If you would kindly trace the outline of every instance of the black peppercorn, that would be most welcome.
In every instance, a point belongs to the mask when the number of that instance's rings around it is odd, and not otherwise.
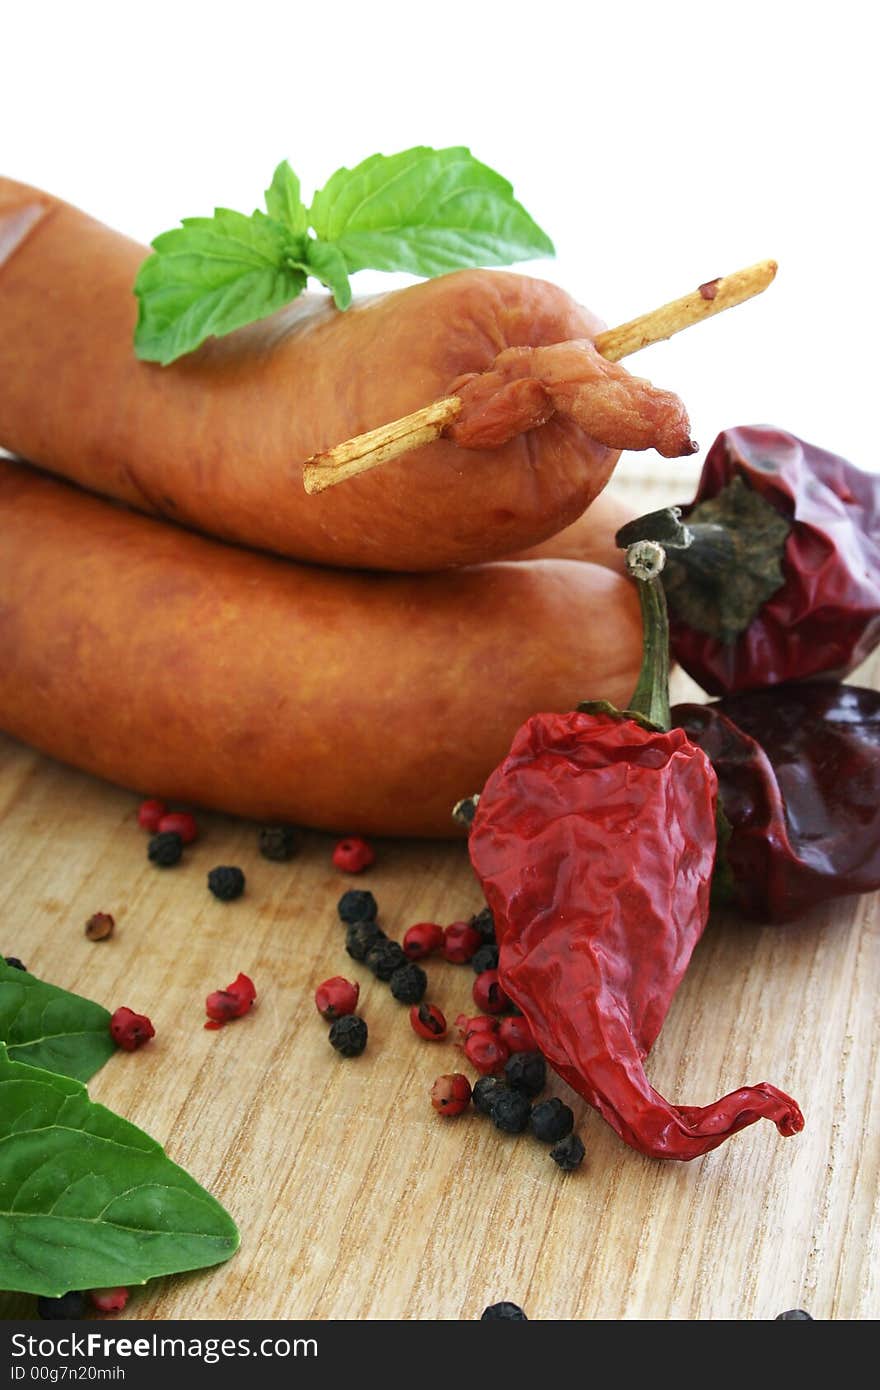
[[[559,1099],[554,1097],[534,1107],[531,1116],[531,1128],[535,1138],[546,1143],[557,1143],[572,1132],[574,1124],[574,1115],[572,1110]]]
[[[233,866],[217,866],[208,873],[207,879],[209,890],[220,901],[228,902],[236,899],[243,894],[245,886],[245,876],[240,868]]]
[[[360,1055],[366,1047],[368,1034],[367,1024],[362,1018],[349,1014],[338,1018],[332,1025],[329,1031],[329,1039],[332,1046],[345,1057],[352,1057]]]
[[[486,971],[498,969],[499,951],[497,945],[489,943],[480,947],[473,956],[470,962],[474,971],[478,975]]]
[[[493,913],[486,907],[471,917],[470,924],[479,934],[484,944],[496,944],[496,934]]]
[[[379,942],[386,940],[385,934],[374,921],[357,921],[348,926],[346,934],[346,950],[351,957],[358,961],[364,961],[368,952]]]
[[[583,1143],[579,1137],[572,1133],[563,1139],[552,1148],[550,1152],[551,1157],[563,1171],[572,1171],[579,1167],[585,1157],[585,1149]]]
[[[540,1052],[519,1052],[511,1055],[505,1066],[505,1078],[509,1086],[529,1097],[536,1097],[546,1086],[546,1063]]]
[[[489,1114],[496,1127],[503,1132],[514,1134],[522,1133],[528,1126],[531,1109],[528,1099],[522,1092],[513,1090],[507,1087],[500,1087],[493,1099]]]
[[[296,852],[298,843],[297,831],[292,827],[285,825],[268,825],[260,828],[258,836],[258,845],[260,854],[266,859],[277,862],[285,862],[291,859]]]
[[[377,916],[377,904],[374,895],[368,890],[353,890],[344,892],[338,901],[337,909],[340,919],[345,925],[364,921],[375,921]]]
[[[148,844],[148,859],[158,867],[171,867],[177,864],[182,857],[183,843],[182,837],[174,832],[161,832],[151,837]]]
[[[519,1306],[511,1302],[501,1302],[487,1307],[482,1314],[480,1320],[528,1320],[527,1316]]]
[[[472,1100],[475,1107],[479,1112],[485,1115],[491,1115],[495,1100],[502,1090],[506,1089],[503,1082],[493,1075],[487,1075],[479,1078],[474,1085],[472,1093]]]
[[[386,982],[390,981],[392,974],[402,966],[407,964],[407,959],[399,943],[386,938],[377,942],[366,952],[365,961],[367,966],[377,978]]]
[[[799,1309],[792,1309],[784,1312],[776,1316],[775,1320],[813,1320],[812,1316],[806,1311]]]
[[[408,962],[394,971],[390,978],[390,987],[393,997],[403,1004],[411,1005],[419,1003],[424,997],[427,987],[428,980],[425,971],[419,966],[412,962]]]
[[[84,1317],[86,1312],[86,1294],[81,1291],[72,1291],[57,1298],[45,1297],[38,1298],[37,1309],[39,1318],[46,1320],[79,1319]]]
[[[23,971],[27,974],[27,968],[19,958],[13,956],[9,956],[4,958],[7,966]]]

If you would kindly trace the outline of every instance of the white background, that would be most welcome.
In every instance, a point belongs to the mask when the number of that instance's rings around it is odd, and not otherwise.
[[[752,3],[569,3],[319,3],[87,3],[10,6],[4,15],[0,166],[6,174],[48,188],[145,242],[186,215],[206,213],[217,203],[252,211],[279,160],[287,156],[301,177],[306,198],[339,165],[418,144],[464,144],[513,181],[519,198],[556,242],[558,259],[529,266],[530,272],[556,280],[614,324],[705,281],[770,255],[781,263],[777,281],[763,297],[632,360],[632,369],[680,392],[690,410],[694,434],[705,448],[725,425],[771,422],[877,470],[877,215],[877,48],[869,3]],[[355,287],[389,286],[389,277],[363,274]]]

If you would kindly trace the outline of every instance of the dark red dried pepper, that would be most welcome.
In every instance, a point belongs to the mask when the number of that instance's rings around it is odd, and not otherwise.
[[[739,908],[760,920],[789,921],[827,899],[880,889],[880,692],[827,682],[783,686],[727,697],[711,705],[685,704],[673,708],[672,719],[708,754],[718,778],[720,800],[730,832],[723,851],[733,899]]]
[[[670,607],[672,652],[684,669],[709,693],[719,695],[818,677],[844,678],[880,643],[880,475],[867,474],[840,457],[771,427],[740,427],[720,433],[707,456],[694,502],[681,510],[695,540],[687,551],[671,551],[663,579]],[[638,522],[623,529],[629,541],[638,538]]]
[[[658,729],[664,700],[665,610],[658,580],[641,583],[648,655],[633,703],[638,714],[589,705],[571,713],[535,715],[517,732],[509,756],[489,779],[479,799],[469,843],[471,859],[496,920],[502,985],[530,1023],[537,1045],[557,1072],[596,1108],[628,1144],[650,1156],[691,1160],[762,1117],[772,1119],[784,1136],[799,1132],[804,1122],[795,1102],[768,1084],[740,1089],[705,1107],[675,1107],[650,1087],[643,1065],[707,921],[715,847],[716,780],[707,756],[678,729]],[[649,708],[653,727],[640,714]]]

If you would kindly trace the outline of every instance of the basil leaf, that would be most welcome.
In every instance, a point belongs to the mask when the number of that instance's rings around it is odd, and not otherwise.
[[[266,209],[270,218],[287,227],[296,234],[303,235],[307,232],[308,216],[307,210],[301,199],[300,181],[287,161],[282,161],[275,170],[271,184],[265,195]]]
[[[229,1258],[238,1247],[239,1236],[231,1217],[196,1181],[165,1156],[161,1146],[134,1125],[91,1101],[80,1082],[10,1060],[0,1043],[0,1288],[54,1297],[75,1289],[141,1284],[154,1277],[214,1265]]]
[[[110,1013],[99,1004],[37,979],[32,974],[7,966],[0,956],[0,1041],[8,1045],[9,1058],[85,1081],[96,1073],[117,1049],[109,1031]]]
[[[302,257],[305,239],[294,236],[286,227],[261,213],[250,218],[229,209],[216,209],[213,218],[186,218],[180,228],[162,234],[152,243],[155,253],[143,262],[134,285],[140,308],[134,339],[138,357],[165,365],[199,346],[208,336],[221,336],[271,313],[301,294],[307,279],[298,262]]]
[[[320,239],[337,244],[350,273],[366,268],[431,276],[474,265],[499,265],[554,254],[553,244],[513,196],[512,185],[461,147],[439,150],[419,146],[391,157],[375,155],[353,168],[338,170],[314,199],[310,210],[311,224]]]
[[[345,260],[339,249],[327,242],[311,239],[307,245],[307,267],[310,273],[333,292],[336,307],[342,311],[351,304],[352,293]]]

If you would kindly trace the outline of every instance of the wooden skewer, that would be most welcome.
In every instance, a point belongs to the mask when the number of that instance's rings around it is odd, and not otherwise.
[[[777,262],[766,260],[732,274],[704,283],[697,290],[597,336],[593,346],[608,361],[616,362],[652,344],[666,339],[706,318],[742,303],[764,291],[776,276]],[[303,468],[303,483],[307,493],[314,494],[403,454],[433,441],[452,423],[462,408],[461,398],[452,394],[417,411],[344,442],[307,460]]]

